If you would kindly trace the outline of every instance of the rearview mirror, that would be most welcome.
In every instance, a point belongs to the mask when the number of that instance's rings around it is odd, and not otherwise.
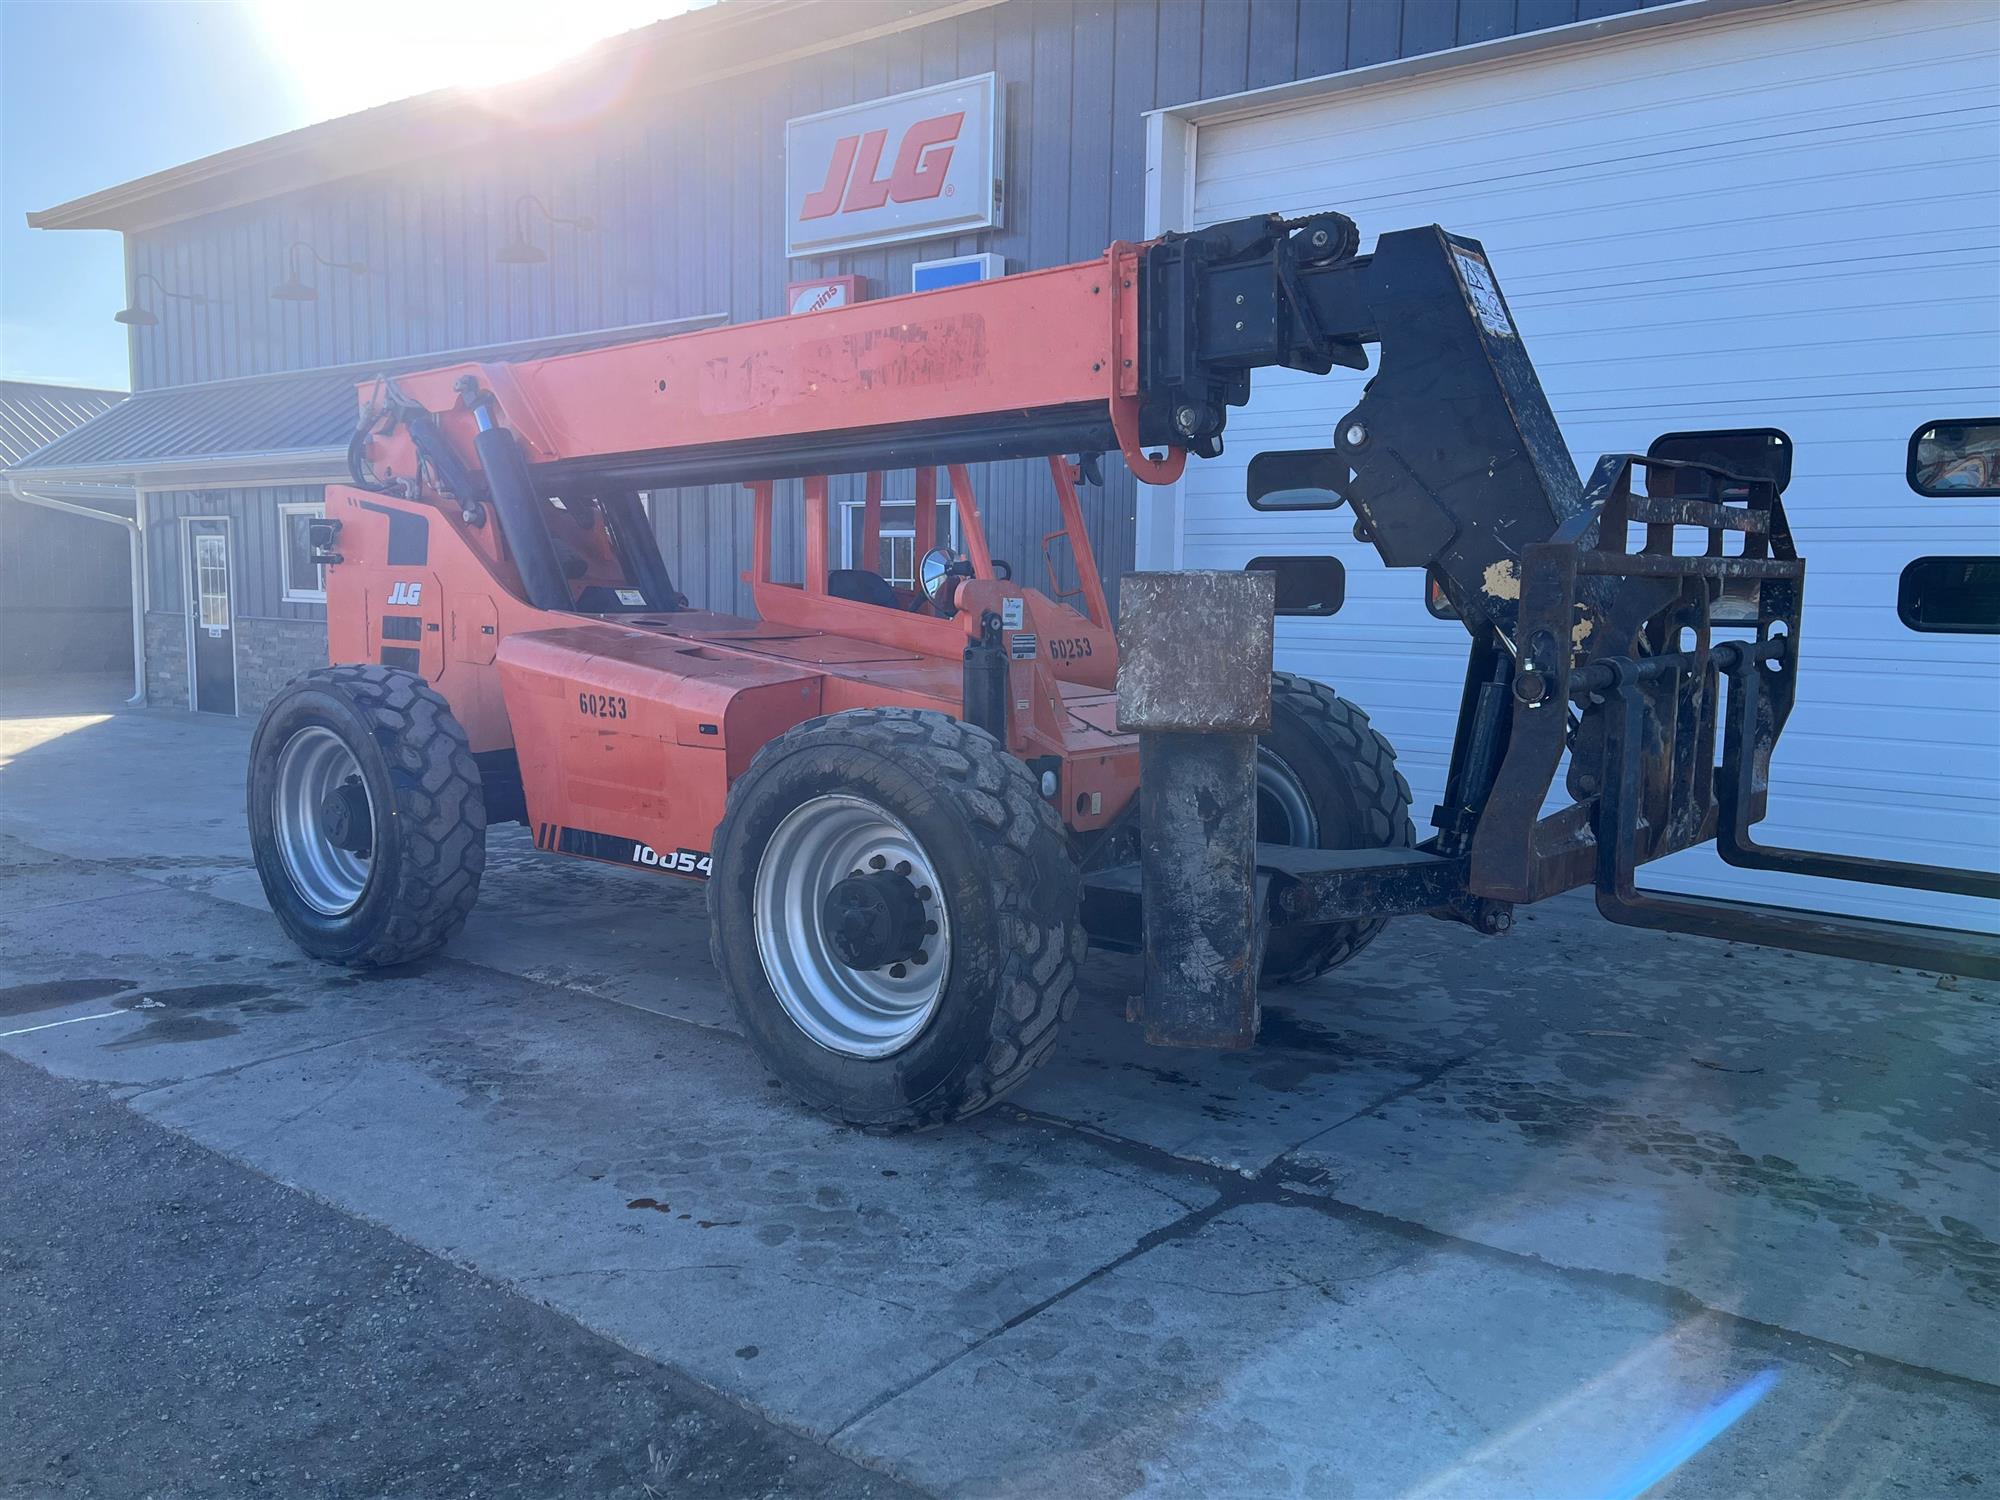
[[[1263,571],[1275,574],[1276,591],[1275,614],[1282,617],[1324,617],[1334,615],[1343,604],[1345,583],[1344,566],[1338,558],[1330,556],[1266,556],[1254,558],[1246,565],[1245,571]]]
[[[1253,508],[1270,511],[1334,509],[1345,502],[1344,491],[1353,474],[1347,463],[1334,449],[1266,451],[1253,456],[1248,466],[1246,484],[1247,499]]]

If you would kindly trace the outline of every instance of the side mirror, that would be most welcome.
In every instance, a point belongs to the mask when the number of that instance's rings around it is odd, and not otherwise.
[[[1781,495],[1791,479],[1793,446],[1788,434],[1774,428],[1672,432],[1660,436],[1650,447],[1646,456],[1707,465],[1744,478],[1770,480]]]
[[[1256,454],[1248,464],[1246,488],[1249,504],[1260,511],[1283,511],[1334,509],[1345,503],[1344,489],[1353,476],[1348,463],[1333,449],[1314,450],[1276,450]]]
[[[1330,556],[1266,556],[1254,558],[1246,565],[1245,571],[1265,571],[1275,574],[1276,591],[1275,614],[1281,617],[1326,617],[1335,614],[1344,602],[1345,580],[1344,566],[1338,558]]]
[[[307,522],[307,540],[312,562],[322,565],[338,563],[344,560],[334,551],[343,524],[338,518],[312,517]]]
[[[926,601],[938,609],[949,608],[951,595],[955,592],[957,580],[966,574],[949,550],[942,547],[934,547],[925,553],[918,565],[917,576],[919,589]]]

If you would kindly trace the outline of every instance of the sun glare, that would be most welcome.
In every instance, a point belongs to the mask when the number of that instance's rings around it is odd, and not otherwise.
[[[542,0],[365,0],[339,7],[308,5],[295,0],[256,0],[252,8],[273,62],[289,76],[310,119],[324,119],[444,87],[493,85],[536,73],[609,36],[696,8],[704,0],[587,0],[555,7]]]

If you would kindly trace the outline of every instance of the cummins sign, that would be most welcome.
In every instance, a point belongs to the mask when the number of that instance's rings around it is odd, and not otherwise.
[[[996,75],[988,74],[789,120],[786,125],[786,252],[795,257],[994,227],[1001,223],[1004,125]]]

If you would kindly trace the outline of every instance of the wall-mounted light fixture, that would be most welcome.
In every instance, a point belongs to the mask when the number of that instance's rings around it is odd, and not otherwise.
[[[529,209],[533,209],[551,226],[567,226],[585,232],[595,231],[595,221],[587,216],[569,217],[554,215],[539,198],[531,194],[525,194],[517,199],[514,207],[515,227],[513,235],[496,253],[495,258],[498,263],[509,265],[532,265],[545,263],[549,258],[549,253],[534,243],[529,233]]]
[[[201,294],[181,293],[170,290],[151,273],[143,272],[135,279],[132,303],[114,313],[114,321],[129,326],[150,327],[158,324],[159,319],[156,313],[142,304],[139,293],[144,283],[151,282],[163,298],[186,302],[196,306],[207,306],[210,299]]]
[[[271,290],[270,297],[274,300],[299,303],[316,301],[319,295],[317,287],[303,282],[300,274],[302,253],[310,256],[319,266],[345,270],[354,275],[366,275],[368,271],[366,264],[360,261],[338,261],[324,256],[308,243],[300,239],[289,247],[289,273],[287,279]]]

